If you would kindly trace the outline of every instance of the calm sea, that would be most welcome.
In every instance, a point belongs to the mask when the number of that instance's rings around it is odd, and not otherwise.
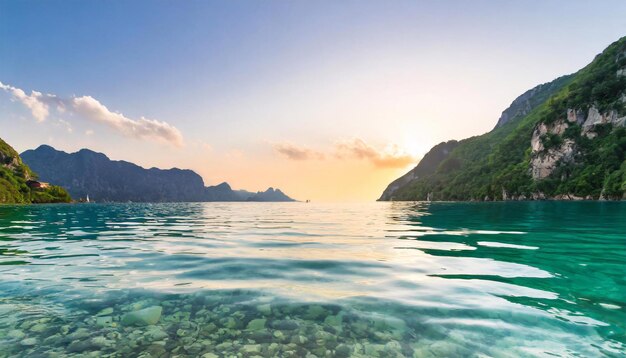
[[[372,203],[362,204],[242,203],[98,204],[0,207],[0,357],[61,357],[66,356],[123,357],[424,357],[625,356],[626,348],[626,203],[596,202],[517,202],[513,203]]]

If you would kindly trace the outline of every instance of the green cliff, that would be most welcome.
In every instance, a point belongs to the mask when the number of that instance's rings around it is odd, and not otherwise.
[[[626,36],[607,48],[588,65],[574,74],[559,78],[550,83],[538,86],[517,98],[503,114],[495,128],[486,134],[458,141],[445,155],[426,155],[429,160],[426,170],[420,170],[421,162],[413,171],[421,175],[408,174],[390,184],[379,200],[522,200],[552,198],[557,199],[625,199],[626,184]],[[432,158],[439,160],[433,164]]]
[[[61,187],[43,184],[36,182],[37,176],[32,172],[28,166],[24,164],[16,151],[4,141],[0,138],[0,203],[51,203],[68,202],[71,200],[69,194]]]

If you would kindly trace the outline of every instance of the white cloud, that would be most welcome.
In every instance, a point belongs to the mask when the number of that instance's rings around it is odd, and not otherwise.
[[[374,147],[362,139],[358,138],[353,139],[337,141],[332,149],[328,151],[334,157],[341,160],[356,159],[369,161],[375,166],[381,168],[403,168],[411,164],[416,162],[416,158],[401,149],[398,145],[392,144],[381,150]],[[293,160],[319,160],[324,159],[328,156],[322,152],[292,143],[271,143],[273,150],[286,158]]]
[[[173,126],[165,122],[142,117],[136,120],[131,119],[126,117],[120,113],[112,112],[105,106],[91,96],[73,97],[72,104],[74,112],[80,116],[109,126],[125,136],[141,139],[145,139],[165,142],[179,147],[183,145],[183,138],[181,132]]]
[[[339,141],[335,145],[335,153],[338,158],[352,158],[368,160],[377,167],[384,168],[403,168],[416,161],[414,157],[401,149],[398,145],[394,144],[388,145],[385,149],[381,150],[375,148],[367,143],[363,139],[357,138]]]
[[[73,129],[70,123],[62,119],[59,119],[58,124],[61,126],[65,127],[68,133],[72,133],[73,131]]]
[[[320,159],[324,159],[324,154],[302,146],[297,145],[290,143],[273,143],[272,146],[275,151],[280,154],[292,160],[301,160]]]
[[[4,90],[12,95],[14,99],[19,101],[23,104],[30,109],[33,116],[39,122],[43,122],[49,114],[49,106],[43,100],[44,96],[41,92],[33,91],[28,95],[21,89],[8,85],[4,84],[0,81],[0,89]]]
[[[106,125],[122,135],[132,138],[143,140],[148,140],[165,143],[179,147],[183,145],[183,137],[181,132],[175,127],[165,122],[148,118],[131,119],[118,112],[113,112],[94,98],[90,96],[73,97],[68,99],[63,99],[51,94],[45,94],[35,91],[28,95],[21,89],[0,82],[0,88],[12,95],[14,100],[19,101],[27,107],[38,122],[43,122],[50,114],[50,107],[55,108],[59,114],[72,113],[80,118]],[[68,123],[62,120],[62,124]]]

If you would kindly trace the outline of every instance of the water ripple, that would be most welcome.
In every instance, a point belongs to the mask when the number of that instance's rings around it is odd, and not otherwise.
[[[472,204],[416,203],[328,204],[190,203],[186,204],[152,204],[12,206],[0,207],[0,310],[4,301],[20,307],[24,314],[46,315],[41,305],[64,308],[69,316],[79,316],[90,309],[65,307],[70,299],[92,300],[92,295],[124,292],[130,298],[137,289],[157,294],[187,295],[244,290],[266,297],[302,305],[317,303],[332,304],[358,315],[378,314],[403,321],[410,327],[399,341],[418,353],[423,342],[432,353],[437,341],[457,346],[456,352],[477,352],[507,357],[507,348],[516,347],[516,355],[620,354],[625,352],[626,263],[626,205],[617,203],[514,203]],[[0,317],[0,330],[13,324]],[[493,346],[489,340],[501,336],[501,344]],[[226,303],[233,296],[224,292]],[[34,303],[24,306],[26,298]]]

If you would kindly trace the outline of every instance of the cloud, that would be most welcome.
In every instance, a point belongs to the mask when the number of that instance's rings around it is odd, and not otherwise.
[[[415,162],[415,158],[401,149],[397,144],[389,145],[383,150],[379,150],[370,145],[360,138],[352,138],[354,139],[338,141],[335,145],[335,156],[342,159],[348,158],[352,158],[368,160],[377,167],[382,168],[403,168]]]
[[[112,112],[105,106],[91,96],[74,97],[71,103],[75,113],[87,119],[107,125],[125,136],[140,139],[146,139],[168,143],[179,147],[183,145],[183,138],[181,132],[173,126],[165,122],[141,117],[135,120],[126,117],[120,113]]]
[[[70,123],[62,119],[59,119],[58,121],[58,125],[65,127],[68,133],[72,133],[73,131],[73,129]]]
[[[272,143],[273,150],[288,159],[301,161],[308,160],[322,160],[331,157],[342,160],[356,159],[369,161],[375,166],[379,168],[403,168],[411,164],[416,162],[416,158],[402,150],[398,145],[388,145],[385,149],[380,150],[372,146],[360,138],[353,138],[353,139],[337,141],[332,149],[328,151],[329,154],[302,146],[290,143]]]
[[[207,142],[200,140],[196,140],[198,141],[192,141],[187,143],[189,146],[195,150],[200,150],[205,154],[213,151],[214,150],[212,146],[208,143]]]
[[[4,84],[0,81],[0,89],[1,89],[9,93],[13,96],[14,100],[17,100],[30,109],[32,114],[38,122],[43,122],[49,114],[49,107],[47,103],[43,100],[44,96],[42,93],[35,91],[31,91],[31,95],[28,95],[21,89],[8,85]]]
[[[293,160],[297,160],[324,159],[324,154],[305,147],[296,145],[291,143],[273,143],[272,146],[275,151],[289,159]]]
[[[42,122],[49,116],[51,107],[56,109],[59,114],[71,113],[81,118],[108,126],[118,133],[127,137],[143,140],[149,140],[168,144],[179,147],[184,144],[182,133],[175,127],[165,122],[148,118],[131,119],[118,112],[113,112],[94,98],[90,96],[73,97],[66,99],[50,94],[45,94],[35,91],[28,95],[21,89],[0,82],[0,88],[13,96],[14,100],[19,101],[27,107],[38,122]]]

